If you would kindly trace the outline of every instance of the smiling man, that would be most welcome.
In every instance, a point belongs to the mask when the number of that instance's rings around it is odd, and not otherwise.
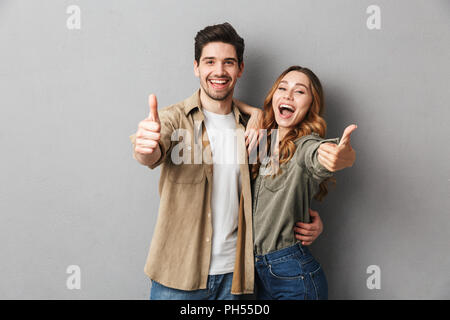
[[[149,98],[150,116],[140,123],[138,130],[131,138],[134,144],[134,156],[140,163],[153,169],[161,164],[161,175],[159,183],[160,199],[159,215],[144,271],[152,280],[151,299],[236,299],[238,294],[253,293],[254,275],[252,232],[251,192],[244,133],[247,117],[242,114],[233,102],[234,87],[244,68],[243,58],[244,41],[229,23],[209,26],[198,32],[195,38],[195,51],[194,72],[200,81],[200,89],[187,99],[158,111],[155,96]],[[199,153],[203,156],[202,162],[188,161],[175,166],[172,158],[177,155],[174,148],[178,141],[173,140],[173,133],[182,130],[187,133],[187,141],[182,141],[189,146],[183,152],[187,151],[193,160],[199,144],[203,150]],[[222,155],[237,154],[233,163],[224,163]],[[255,108],[254,115],[261,112]]]

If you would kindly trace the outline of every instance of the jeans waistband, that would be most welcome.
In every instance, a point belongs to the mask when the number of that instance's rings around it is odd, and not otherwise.
[[[311,253],[310,252],[309,250],[306,246],[302,246],[300,242],[294,245],[275,251],[269,253],[264,255],[255,255],[256,261],[263,261],[267,263],[271,263],[270,262],[281,258],[286,256],[300,252],[302,256],[303,255],[307,255]]]

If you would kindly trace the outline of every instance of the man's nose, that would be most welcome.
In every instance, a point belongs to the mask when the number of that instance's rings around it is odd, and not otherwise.
[[[217,63],[216,65],[215,72],[217,77],[226,75],[223,64],[221,63]]]

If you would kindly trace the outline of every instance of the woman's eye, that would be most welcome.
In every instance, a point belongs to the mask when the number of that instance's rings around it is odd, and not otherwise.
[[[296,91],[296,93],[304,94],[304,92],[302,91]]]
[[[282,87],[279,87],[278,90],[280,90],[285,91],[286,89]]]

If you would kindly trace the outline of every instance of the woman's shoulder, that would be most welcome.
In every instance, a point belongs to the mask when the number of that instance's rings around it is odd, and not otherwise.
[[[315,141],[321,141],[325,139],[321,137],[320,136],[318,133],[314,132],[310,133],[312,134],[305,135],[300,137],[293,141],[298,146],[304,143],[305,142],[312,140]]]

